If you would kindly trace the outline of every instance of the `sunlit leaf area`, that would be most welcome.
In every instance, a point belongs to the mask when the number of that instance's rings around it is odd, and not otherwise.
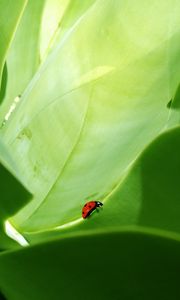
[[[0,299],[10,300],[180,300],[179,276],[180,272],[180,1],[176,0],[38,0],[0,0]]]

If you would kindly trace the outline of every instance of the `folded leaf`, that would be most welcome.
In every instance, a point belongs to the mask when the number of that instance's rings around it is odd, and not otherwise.
[[[143,1],[133,2],[115,0],[117,1],[94,1],[83,13],[59,40],[56,46],[40,68],[26,90],[19,106],[5,126],[3,133],[4,140],[21,170],[21,178],[35,195],[33,201],[13,219],[20,230],[29,231],[34,231],[47,229],[70,222],[79,218],[81,208],[85,201],[93,197],[104,199],[122,178],[129,167],[146,145],[162,131],[166,128],[169,116],[169,109],[167,105],[174,94],[179,82],[180,62],[178,58],[180,25],[179,21],[180,7],[180,2],[176,1],[173,6],[171,1],[153,1],[150,5]]]
[[[61,299],[68,300],[72,299],[87,300],[97,299],[101,300],[118,299],[128,300],[135,299],[157,300],[161,299],[168,300],[176,300],[180,297],[179,280],[177,275],[180,271],[180,244],[179,239],[171,239],[167,236],[160,236],[146,232],[139,232],[136,228],[134,231],[101,233],[61,240],[43,244],[4,254],[0,254],[0,286],[4,294],[8,300],[38,300]]]
[[[0,104],[1,104],[6,94],[6,90],[8,77],[7,65],[5,62],[2,74],[2,77],[0,89]]]
[[[13,167],[15,172],[15,165],[8,153],[7,149],[0,142],[0,194],[1,192],[0,201],[0,249],[11,248],[16,246],[17,248],[17,244],[12,240],[8,238],[4,231],[4,224],[5,220],[16,213],[24,206],[29,202],[31,195],[15,176],[10,173],[10,168],[9,166]]]
[[[22,94],[32,78],[40,63],[40,54],[39,43],[40,45],[41,19],[45,0],[40,1],[28,1],[27,5],[24,11],[20,24],[19,24],[14,38],[11,46],[8,52],[7,58],[8,80],[6,89],[6,96],[0,110],[0,119],[1,123],[7,120],[8,113],[11,109],[11,108],[14,103],[16,105],[15,99],[17,96]]]
[[[180,211],[179,194],[180,146],[180,126],[162,134],[151,143],[143,152],[131,168],[123,182],[120,182],[114,189],[105,199],[103,209],[95,213],[86,220],[80,219],[81,215],[81,209],[79,209],[79,219],[74,222],[60,226],[55,230],[39,231],[32,233],[26,233],[26,238],[33,243],[37,243],[41,241],[56,238],[63,237],[63,235],[78,235],[83,232],[102,230],[109,230],[120,226],[122,227],[138,225],[139,226],[160,229],[173,233],[180,234]]]
[[[0,36],[0,79],[1,79],[3,67],[4,67],[5,59],[7,52],[11,43],[16,30],[17,26],[27,2],[26,0],[19,0],[15,2],[10,0],[1,0],[0,3],[0,29],[1,27]]]

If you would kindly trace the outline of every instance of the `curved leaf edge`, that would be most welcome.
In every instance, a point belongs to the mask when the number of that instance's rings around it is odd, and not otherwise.
[[[28,241],[28,234],[24,234],[25,238],[26,238],[29,243],[29,244],[30,245],[25,248],[21,248],[17,250],[21,250],[26,249],[33,247],[37,247],[39,245],[46,245],[50,243],[50,244],[58,241],[62,241],[72,239],[87,237],[116,234],[116,233],[123,234],[128,234],[130,233],[135,234],[144,235],[152,237],[156,237],[163,238],[169,240],[173,240],[177,242],[180,242],[180,234],[176,233],[172,231],[168,231],[152,227],[147,227],[136,225],[132,225],[128,226],[110,227],[105,229],[89,230],[85,231],[81,230],[74,232],[70,232],[68,233],[67,231],[60,233],[59,231],[59,235],[54,236],[48,238],[48,240],[45,236],[45,239],[38,240],[38,234],[37,237],[37,241],[35,237],[36,233],[30,235],[34,237],[34,238],[32,242],[30,240]],[[12,250],[8,250],[9,253]]]
[[[118,190],[122,187],[128,178],[132,171],[138,164],[139,160],[152,148],[158,143],[160,139],[165,138],[167,134],[172,134],[170,133],[176,131],[180,131],[180,126],[178,125],[166,130],[161,132],[158,136],[145,146],[139,154],[124,172],[120,179],[112,190],[106,195],[104,199],[101,200],[101,202],[105,203],[105,202],[110,200],[111,198],[116,192]],[[79,218],[77,219],[73,219],[69,222],[65,224],[58,224],[54,227],[43,230],[33,231],[24,231],[15,224],[14,223],[11,219],[9,220],[12,225],[16,228],[16,230],[26,237],[30,236],[30,235],[34,236],[40,234],[44,234],[52,232],[52,233],[56,232],[67,232],[69,228],[74,228],[80,224],[82,224],[84,220],[82,219],[84,218]]]

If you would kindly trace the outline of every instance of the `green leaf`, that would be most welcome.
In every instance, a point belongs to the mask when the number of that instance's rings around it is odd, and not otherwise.
[[[29,1],[26,7],[20,23],[17,30],[15,37],[8,53],[7,60],[8,75],[7,90],[6,97],[2,106],[1,105],[0,118],[2,123],[15,98],[19,95],[21,95],[36,71],[40,63],[40,51],[39,46],[41,26],[40,27],[42,15],[45,0],[40,1]]]
[[[174,300],[178,299],[180,295],[178,274],[180,269],[180,260],[179,256],[180,248],[180,244],[179,239],[172,239],[164,235],[151,234],[147,232],[142,232],[135,229],[132,231],[120,232],[98,233],[94,235],[82,236],[74,238],[55,241],[13,252],[6,253],[0,255],[0,286],[5,296],[10,300],[40,300],[59,299],[70,300],[68,299],[88,300],[97,299],[101,300],[118,299],[128,300],[135,299],[157,300],[161,299],[166,300]]]
[[[0,299],[3,300],[7,300],[7,298],[3,297],[5,296],[1,294],[3,293],[0,293]]]
[[[117,226],[136,225],[153,228],[153,227],[172,232],[180,233],[180,223],[179,214],[180,210],[179,197],[179,185],[180,155],[180,126],[161,135],[145,149],[125,179],[123,183],[116,187],[113,194],[108,198],[104,205],[103,213],[96,216],[92,221],[93,225],[86,223],[90,227],[94,226],[96,229],[103,224],[103,228],[113,226]]]
[[[74,235],[78,235],[83,232],[102,230],[109,230],[120,226],[124,228],[135,225],[151,229],[154,228],[172,232],[180,234],[180,221],[179,214],[180,210],[179,195],[180,145],[180,126],[164,133],[154,140],[143,152],[131,168],[123,182],[120,182],[109,195],[105,198],[103,208],[86,220],[80,219],[74,222],[56,228],[56,230],[50,230],[31,233],[26,233],[26,238],[33,243],[38,243],[39,241],[62,237],[65,234]],[[79,207],[79,218],[82,210]]]
[[[69,4],[70,0],[60,0],[62,1],[56,0],[46,0],[42,17],[41,28],[41,33],[40,46],[39,44],[40,50],[40,55],[41,61],[44,60],[50,51],[56,39],[56,34],[57,36],[59,29],[60,31],[60,26],[63,17]]]
[[[72,25],[42,65],[25,91],[18,109],[14,113],[7,123],[3,130],[3,137],[21,170],[21,178],[35,195],[33,201],[27,206],[12,220],[20,230],[31,232],[48,229],[61,225],[79,218],[81,208],[86,200],[93,197],[103,199],[111,192],[113,188],[123,177],[136,157],[148,143],[167,127],[169,112],[167,104],[172,97],[179,83],[180,63],[178,58],[180,25],[179,21],[180,3],[176,1],[174,5],[170,1],[153,1],[150,5],[143,1],[135,2],[129,5],[129,1],[95,1]]]
[[[4,232],[4,223],[6,219],[18,212],[21,208],[29,202],[30,198],[30,194],[27,190],[19,181],[16,177],[11,174],[9,170],[13,167],[15,172],[15,164],[12,160],[6,148],[0,142],[0,190],[1,194],[0,207],[0,249],[8,248],[17,247],[17,244],[13,240],[9,239],[7,235]],[[2,165],[5,164],[6,168]]]
[[[78,1],[57,0],[49,1],[42,0],[40,1],[29,1],[26,7],[25,11],[11,47],[7,59],[8,67],[8,71],[11,75],[8,81],[7,94],[3,105],[1,106],[0,117],[2,123],[11,106],[14,102],[15,98],[23,93],[41,63],[46,57],[56,40],[56,36],[62,39],[65,33],[77,19],[79,14],[95,0],[84,1],[83,4]],[[66,11],[67,5],[68,6],[67,13]],[[13,76],[15,72],[17,76]]]
[[[5,62],[2,75],[2,78],[0,90],[0,104],[1,104],[6,94],[6,90],[8,77],[7,65]]]
[[[42,0],[40,1],[29,1],[15,36],[7,30],[8,41],[0,46],[0,67],[4,69],[1,85],[0,101],[3,101],[0,118],[2,122],[0,128],[0,181],[1,198],[0,203],[0,291],[9,300],[83,299],[164,300],[175,300],[180,298],[179,280],[180,260],[179,181],[180,159],[179,95],[180,69],[179,51],[180,47],[180,2],[176,0],[159,1],[101,0]],[[31,243],[30,247],[14,249],[18,245],[6,236],[7,226],[4,230],[4,223],[14,225]],[[81,218],[81,209],[87,200],[100,200],[105,205],[85,220]],[[15,10],[12,9],[12,19],[7,17],[7,9],[20,5],[21,1],[13,2],[0,0],[0,8],[4,6],[0,23],[5,24],[10,19],[8,26],[15,20]],[[34,194],[33,200],[28,202],[29,195],[27,188]],[[7,69],[4,63],[8,48]],[[4,46],[4,52],[1,64],[1,51]],[[14,36],[10,49],[8,44]]]
[[[0,203],[0,213],[1,219],[4,218],[4,219],[14,214],[23,206],[27,203],[27,194],[29,197],[29,193],[19,184],[18,185],[17,179],[10,175],[8,171],[1,165],[0,167],[1,185],[1,189],[0,187],[2,198],[2,199]]]
[[[40,47],[40,51],[41,59],[44,60],[49,53],[53,48],[53,47],[60,39],[62,40],[68,31],[74,24],[86,11],[96,0],[87,0],[83,1],[75,0],[46,0],[46,2],[42,20],[41,40]]]
[[[5,62],[5,58],[10,45],[17,27],[19,21],[23,12],[25,6],[27,2],[26,0],[19,0],[15,2],[14,2],[10,0],[1,0],[0,3],[0,29],[1,27],[0,36],[0,77],[1,79],[3,67]]]
[[[168,108],[170,109],[169,116],[167,124],[167,127],[170,127],[175,126],[180,124],[180,83],[176,91],[175,96],[171,99],[169,103],[169,107]]]

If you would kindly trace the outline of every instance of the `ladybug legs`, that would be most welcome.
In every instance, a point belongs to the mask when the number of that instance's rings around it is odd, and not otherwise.
[[[96,201],[96,210],[99,214],[100,209],[98,208],[102,208],[103,205],[104,204],[99,201]]]

